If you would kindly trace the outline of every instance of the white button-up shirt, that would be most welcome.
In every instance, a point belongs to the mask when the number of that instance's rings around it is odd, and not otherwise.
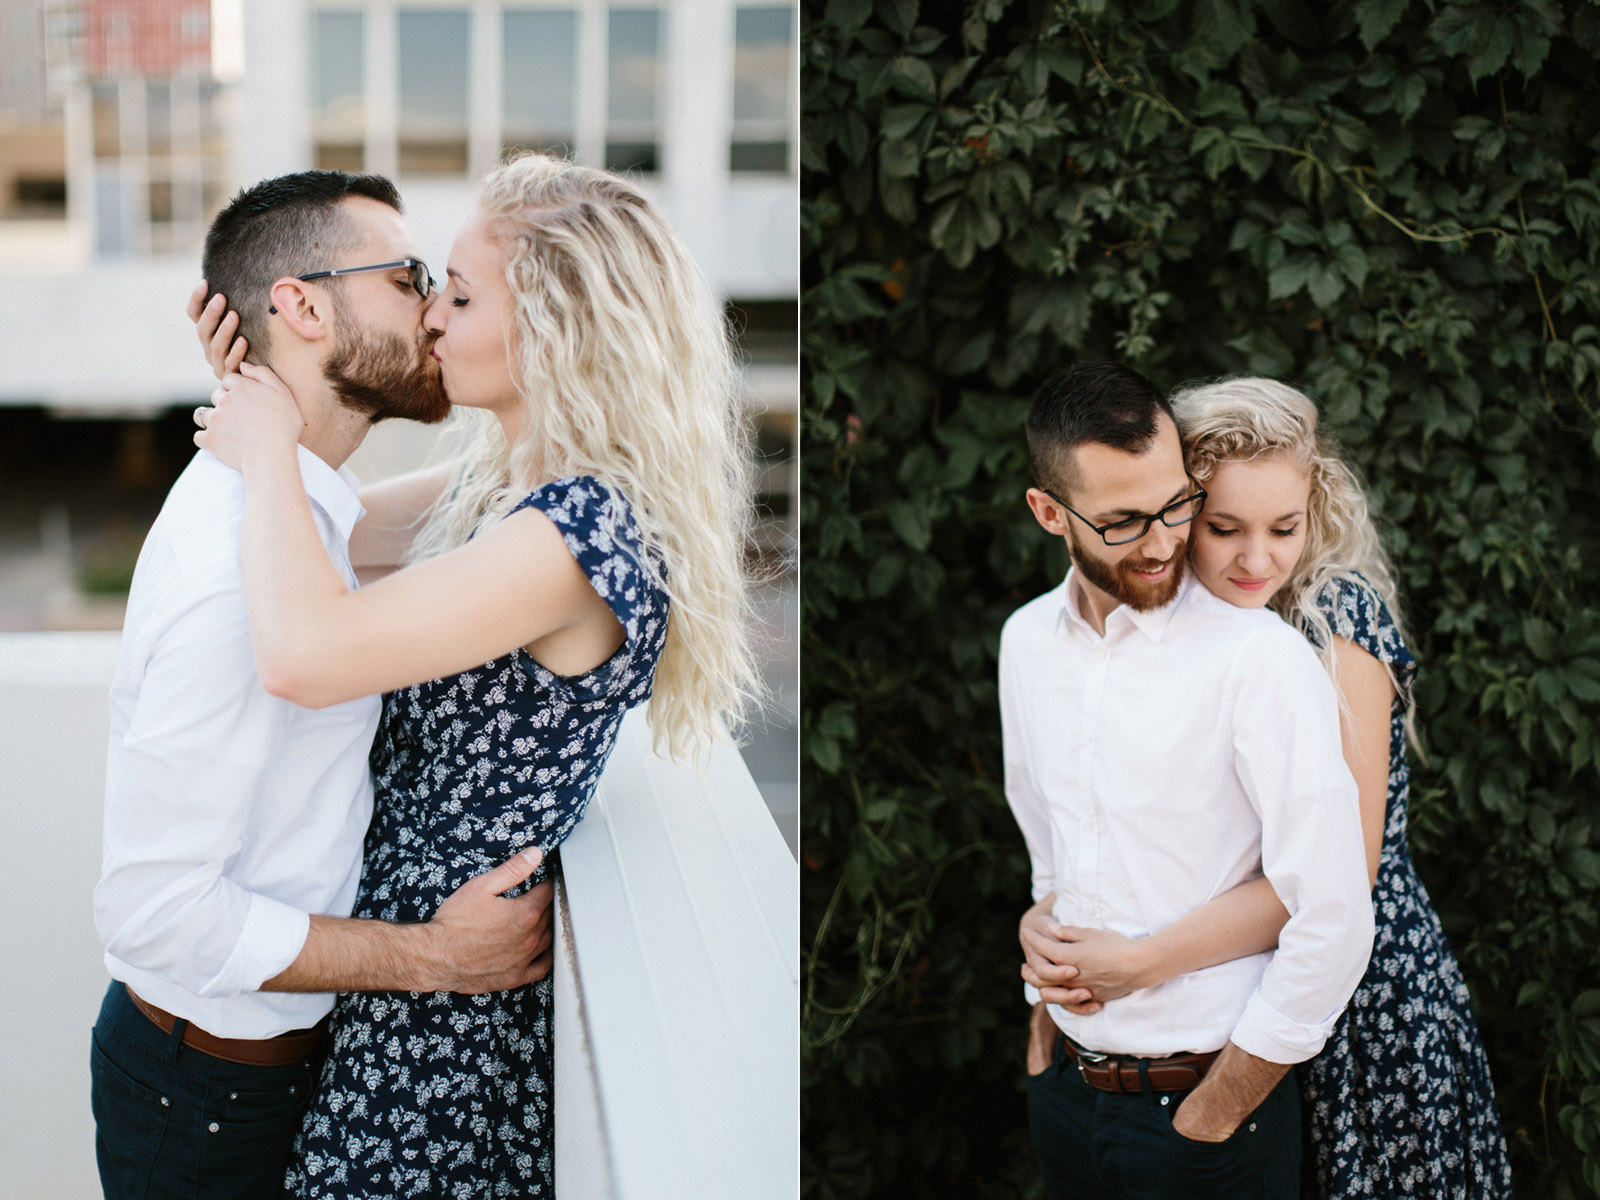
[[[1280,1063],[1300,1062],[1319,1052],[1365,969],[1374,931],[1356,789],[1341,753],[1336,700],[1329,679],[1306,639],[1271,612],[1231,607],[1189,577],[1169,606],[1142,613],[1121,605],[1109,614],[1102,638],[1079,612],[1081,585],[1074,569],[1060,585],[1009,617],[1000,640],[1000,687],[1006,792],[1030,853],[1034,899],[1056,892],[1054,916],[1061,923],[1104,928],[1136,939],[1157,931],[1240,883],[1265,873],[1290,914],[1275,950],[1200,970],[1110,1002],[1096,1015],[1080,1016],[1053,1006],[1050,1013],[1068,1036],[1090,1050],[1142,1056],[1217,1050],[1230,1040],[1254,1056]]]
[[[252,649],[239,556],[244,497],[243,476],[201,451],[177,480],[145,542],[136,568],[112,692],[102,877],[95,891],[95,916],[109,972],[149,1001],[220,1037],[264,1038],[317,1023],[332,1007],[332,994],[261,993],[255,989],[295,961],[309,932],[309,913],[348,915],[353,905],[373,796],[367,758],[382,703],[376,696],[311,711],[262,690]],[[302,446],[299,463],[319,531],[332,559],[353,587],[347,539],[362,513],[352,473],[334,470]]]

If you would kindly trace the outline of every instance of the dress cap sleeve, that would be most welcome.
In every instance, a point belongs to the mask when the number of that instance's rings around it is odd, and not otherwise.
[[[1317,607],[1327,616],[1333,635],[1350,640],[1389,667],[1395,680],[1398,700],[1402,705],[1409,705],[1418,664],[1402,639],[1398,625],[1386,604],[1363,575],[1353,574],[1333,578],[1316,598]]]
[[[660,583],[661,567],[650,569],[648,555],[632,506],[619,491],[593,476],[573,476],[548,483],[530,493],[512,508],[512,513],[528,507],[540,510],[560,530],[566,545],[600,597],[604,599],[623,628],[629,649],[636,649],[642,638],[649,642],[665,615],[665,593]]]

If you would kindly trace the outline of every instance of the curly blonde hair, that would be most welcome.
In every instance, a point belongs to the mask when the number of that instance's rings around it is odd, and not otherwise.
[[[1182,440],[1186,464],[1192,477],[1204,487],[1220,463],[1275,457],[1286,459],[1307,473],[1310,484],[1304,550],[1288,580],[1269,601],[1269,606],[1311,638],[1337,690],[1338,682],[1331,624],[1317,599],[1334,579],[1348,579],[1377,593],[1399,626],[1402,619],[1394,571],[1371,518],[1366,492],[1352,469],[1342,459],[1332,436],[1319,428],[1315,403],[1296,389],[1267,378],[1237,377],[1181,389],[1170,400]]]
[[[645,565],[670,598],[666,643],[655,674],[650,716],[656,747],[678,760],[697,759],[727,727],[738,728],[762,690],[751,644],[751,604],[745,552],[753,516],[752,461],[736,366],[722,312],[706,280],[654,204],[624,178],[557,157],[530,153],[504,163],[483,182],[479,206],[508,257],[506,272],[513,308],[507,342],[511,371],[522,401],[522,426],[516,445],[507,446],[499,422],[486,414],[470,414],[466,470],[435,509],[413,546],[413,558],[426,557],[459,545],[541,483],[573,475],[593,475],[628,498],[649,552]]]

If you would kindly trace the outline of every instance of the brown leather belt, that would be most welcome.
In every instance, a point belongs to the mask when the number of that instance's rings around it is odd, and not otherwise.
[[[242,1065],[266,1067],[287,1066],[313,1057],[321,1051],[329,1020],[325,1018],[316,1027],[288,1032],[269,1039],[234,1039],[215,1036],[188,1022],[181,1038],[183,1044],[218,1059]],[[164,1032],[170,1034],[177,1018],[145,1000],[130,988],[126,988],[129,997],[137,1008]]]
[[[1147,1089],[1156,1092],[1186,1090],[1197,1086],[1221,1051],[1198,1054],[1181,1054],[1160,1058],[1141,1059],[1109,1055],[1085,1050],[1063,1036],[1062,1045],[1066,1056],[1075,1066],[1086,1083],[1100,1090],[1119,1094],[1143,1092]]]

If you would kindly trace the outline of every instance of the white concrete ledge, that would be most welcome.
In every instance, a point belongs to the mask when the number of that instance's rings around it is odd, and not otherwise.
[[[694,1196],[699,1200],[796,1197],[798,1193],[798,870],[735,748],[719,745],[704,775],[653,756],[643,712],[630,713],[591,810],[561,850],[566,897],[558,953],[556,1045],[558,1106],[579,1096],[578,1075],[588,1075],[595,1090],[593,1125],[557,1110],[557,1193],[624,1200]]]

